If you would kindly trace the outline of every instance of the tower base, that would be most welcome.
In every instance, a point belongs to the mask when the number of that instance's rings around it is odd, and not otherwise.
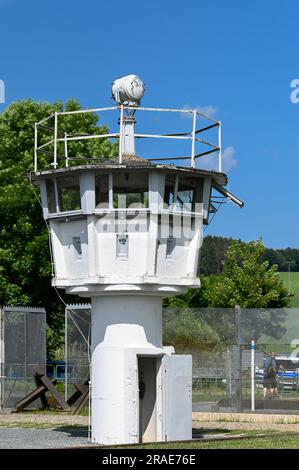
[[[191,439],[192,433],[192,356],[176,356],[172,347],[162,347],[162,298],[158,296],[114,295],[97,297],[92,298],[92,351],[91,374],[91,429],[93,442],[107,445],[184,439]]]

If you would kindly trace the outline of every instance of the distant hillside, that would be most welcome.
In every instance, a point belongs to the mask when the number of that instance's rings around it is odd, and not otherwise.
[[[201,251],[200,266],[200,273],[207,276],[213,274],[220,274],[222,271],[222,267],[226,254],[228,248],[233,239],[231,238],[212,236],[205,237]],[[277,264],[280,272],[288,271],[288,266],[287,262],[292,262],[291,267],[291,271],[299,272],[299,249],[292,248],[278,249],[266,248],[263,259],[269,261],[270,265]]]

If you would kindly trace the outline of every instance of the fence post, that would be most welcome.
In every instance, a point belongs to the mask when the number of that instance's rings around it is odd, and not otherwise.
[[[251,411],[255,411],[255,349],[256,347],[255,342],[253,339],[251,342]]]
[[[68,397],[68,330],[67,332],[68,324],[68,310],[66,305],[65,310],[65,340],[64,349],[65,347],[64,354],[65,371],[64,378],[65,396],[65,400],[67,403]]]
[[[236,346],[235,369],[235,389],[236,411],[242,414],[242,357],[241,334],[241,310],[240,306],[235,306],[235,314],[236,336]]]

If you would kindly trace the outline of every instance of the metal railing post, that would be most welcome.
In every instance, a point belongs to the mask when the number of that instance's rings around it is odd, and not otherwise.
[[[218,143],[219,147],[218,160],[218,168],[219,172],[222,172],[222,140],[221,127],[221,123],[219,120],[218,135]]]
[[[64,142],[65,158],[65,164],[67,168],[69,163],[68,154],[68,146],[67,142],[68,142],[67,138],[68,134],[66,133],[65,132],[64,138]]]
[[[196,116],[197,112],[195,109],[193,112],[193,121],[192,138],[192,144],[191,161],[191,167],[194,168],[195,168],[195,139],[196,133],[195,135],[196,129]]]
[[[57,141],[58,119],[57,112],[55,112],[54,117],[54,158],[53,165],[56,170],[57,167]]]
[[[35,123],[35,127],[34,144],[34,172],[38,171],[37,170],[37,146],[38,142],[37,135],[37,123]]]

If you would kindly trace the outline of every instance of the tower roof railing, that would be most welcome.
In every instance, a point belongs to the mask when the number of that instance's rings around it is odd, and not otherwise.
[[[200,158],[210,155],[216,155],[217,162],[215,170],[222,172],[221,143],[221,122],[210,117],[195,109],[180,109],[139,107],[120,105],[116,106],[98,108],[56,112],[40,121],[35,123],[34,168],[35,172],[39,170],[39,155],[43,154],[49,157],[47,161],[49,165],[55,169],[59,167],[68,167],[74,161],[78,159],[83,160],[89,163],[98,161],[99,157],[89,156],[72,156],[70,150],[71,142],[77,141],[81,142],[94,139],[105,139],[118,141],[118,163],[123,163],[124,154],[123,145],[123,140],[127,135],[125,133],[124,118],[126,114],[134,116],[143,112],[172,113],[181,113],[181,115],[191,115],[191,129],[185,132],[165,133],[150,133],[134,132],[132,138],[137,139],[165,139],[177,141],[185,141],[190,143],[189,150],[185,155],[162,156],[159,150],[159,156],[146,157],[141,155],[137,155],[149,161],[171,164],[178,164],[195,168]],[[105,113],[111,111],[118,113],[116,121],[119,125],[118,132],[114,132],[90,134],[81,134],[61,131],[59,125],[64,116],[75,115],[80,115],[88,113]],[[216,132],[212,140],[209,133],[213,128]],[[45,130],[47,134],[47,140],[45,136]]]

